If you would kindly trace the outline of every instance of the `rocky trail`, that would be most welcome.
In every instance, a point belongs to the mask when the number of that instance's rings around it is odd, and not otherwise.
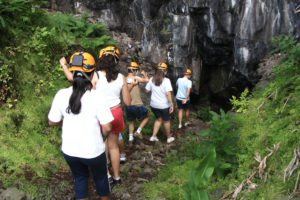
[[[181,129],[176,129],[172,131],[173,135],[176,139],[174,143],[169,144],[163,139],[158,142],[149,142],[149,136],[144,136],[143,141],[136,139],[132,145],[126,144],[125,149],[127,160],[126,162],[121,164],[120,168],[122,183],[119,185],[112,186],[112,199],[117,200],[138,199],[142,200],[144,198],[140,192],[144,187],[144,183],[151,181],[151,179],[156,177],[161,168],[163,168],[166,163],[166,156],[171,153],[177,155],[179,149],[181,145],[179,138],[183,138],[188,139],[187,134],[188,133],[194,134],[201,130],[208,128],[208,125],[200,120],[196,119],[192,119],[192,125]],[[45,188],[41,186],[39,194],[36,198],[34,198],[18,190],[19,185],[15,188],[8,188],[4,189],[2,184],[0,187],[0,199],[7,200],[22,200],[45,199],[57,200],[66,199],[74,199],[73,181],[71,172],[68,170],[60,170],[54,174],[46,181],[40,181],[40,184],[49,185]],[[90,175],[89,186],[89,199],[94,200],[98,199],[92,177]],[[33,180],[33,184],[38,184],[39,180]]]

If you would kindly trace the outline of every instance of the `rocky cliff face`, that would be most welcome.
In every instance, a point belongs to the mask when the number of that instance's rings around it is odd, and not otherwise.
[[[296,0],[223,0],[98,0],[73,0],[75,12],[88,12],[107,24],[108,29],[126,33],[136,40],[141,42],[141,56],[146,61],[155,63],[162,62],[167,62],[170,67],[170,75],[174,82],[187,66],[194,71],[193,78],[194,83],[193,92],[198,93],[209,93],[219,97],[227,97],[234,92],[239,91],[256,82],[257,78],[256,71],[257,63],[268,51],[272,37],[282,34],[289,34],[296,38],[300,39],[300,13],[296,14],[295,10],[300,2]]]

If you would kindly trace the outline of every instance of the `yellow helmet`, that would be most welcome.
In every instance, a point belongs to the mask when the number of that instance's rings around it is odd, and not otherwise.
[[[127,69],[138,70],[139,70],[139,66],[137,62],[132,62],[131,61],[130,66],[127,67]]]
[[[191,75],[192,74],[192,70],[188,69],[183,73],[186,75]]]
[[[95,62],[94,58],[90,53],[84,52],[77,52],[73,54],[70,59],[70,66],[69,71],[76,71],[87,72],[91,72],[95,70]]]
[[[168,68],[167,64],[163,62],[159,62],[161,63],[158,63],[158,69],[165,70],[165,72]]]
[[[111,46],[107,46],[109,47],[102,48],[99,53],[99,58],[101,58],[105,55],[113,55],[116,59],[118,62],[120,58],[120,54],[119,49],[115,48],[117,47]]]

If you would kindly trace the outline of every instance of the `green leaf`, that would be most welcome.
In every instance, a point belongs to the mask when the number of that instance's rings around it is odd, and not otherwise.
[[[210,134],[210,130],[208,129],[204,130],[203,130],[197,133],[198,136],[209,136]]]

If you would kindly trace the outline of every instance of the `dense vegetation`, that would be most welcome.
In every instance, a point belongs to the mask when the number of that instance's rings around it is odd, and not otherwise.
[[[267,166],[263,179],[256,176],[251,181],[257,184],[257,188],[249,193],[246,188],[241,196],[247,199],[268,199],[285,198],[291,194],[296,180],[296,173],[283,184],[283,172],[293,155],[293,150],[299,145],[300,137],[299,132],[300,100],[300,45],[298,41],[294,41],[287,37],[279,37],[274,40],[275,47],[273,53],[280,53],[286,56],[274,69],[275,78],[264,89],[256,88],[250,96],[247,89],[239,98],[233,97],[231,101],[236,114],[208,112],[208,108],[203,108],[194,114],[195,118],[202,114],[209,121],[211,128],[196,135],[191,135],[187,139],[181,139],[182,146],[179,151],[172,151],[168,159],[168,163],[151,182],[145,184],[145,198],[155,199],[161,196],[167,199],[198,199],[217,198],[216,193],[235,189],[260,164],[253,159],[256,151],[263,157],[269,153],[266,149],[280,142],[280,148],[267,160]],[[95,55],[102,46],[115,43],[107,34],[103,24],[94,24],[88,23],[88,17],[74,18],[70,15],[60,14],[49,14],[38,8],[42,1],[12,0],[0,0],[0,107],[0,184],[6,187],[18,185],[19,188],[35,196],[48,186],[41,185],[41,179],[47,179],[52,174],[59,170],[67,168],[60,151],[60,128],[49,128],[47,122],[47,115],[53,96],[58,89],[68,86],[57,60],[63,55],[69,55],[76,50],[87,50]],[[145,135],[152,134],[151,122],[144,130]]]
[[[299,132],[300,104],[300,43],[285,36],[274,38],[274,50],[270,53],[279,53],[284,56],[281,61],[273,70],[275,77],[265,88],[256,88],[250,96],[246,88],[239,98],[234,97],[230,100],[237,114],[229,114],[221,110],[219,115],[211,111],[210,129],[201,132],[196,135],[191,135],[188,143],[184,140],[180,151],[175,155],[169,157],[168,165],[163,169],[153,181],[147,184],[144,190],[145,196],[149,199],[154,199],[162,196],[168,199],[190,199],[194,200],[213,199],[219,199],[227,191],[232,191],[248,178],[253,171],[258,170],[259,164],[254,158],[258,154],[263,158],[271,152],[267,151],[273,148],[273,144],[280,144],[278,150],[266,161],[266,168],[262,177],[256,174],[252,180],[251,189],[247,185],[238,198],[251,199],[287,199],[292,196],[299,168],[285,183],[283,182],[284,172],[294,155],[294,149],[300,145],[300,136]]]
[[[47,115],[54,95],[58,89],[68,86],[68,83],[64,77],[58,62],[59,58],[64,55],[70,55],[72,51],[85,50],[91,52],[96,56],[99,49],[106,45],[115,44],[108,35],[103,24],[92,24],[88,22],[88,16],[84,15],[80,18],[74,18],[70,15],[60,14],[49,14],[38,8],[42,1],[37,3],[26,0],[0,0],[0,7],[0,88],[1,92],[0,101],[0,153],[0,184],[6,187],[18,185],[22,189],[35,196],[39,192],[37,186],[41,178],[46,178],[51,174],[62,168],[67,168],[60,151],[60,128],[48,128]],[[39,189],[44,188],[40,184]]]

